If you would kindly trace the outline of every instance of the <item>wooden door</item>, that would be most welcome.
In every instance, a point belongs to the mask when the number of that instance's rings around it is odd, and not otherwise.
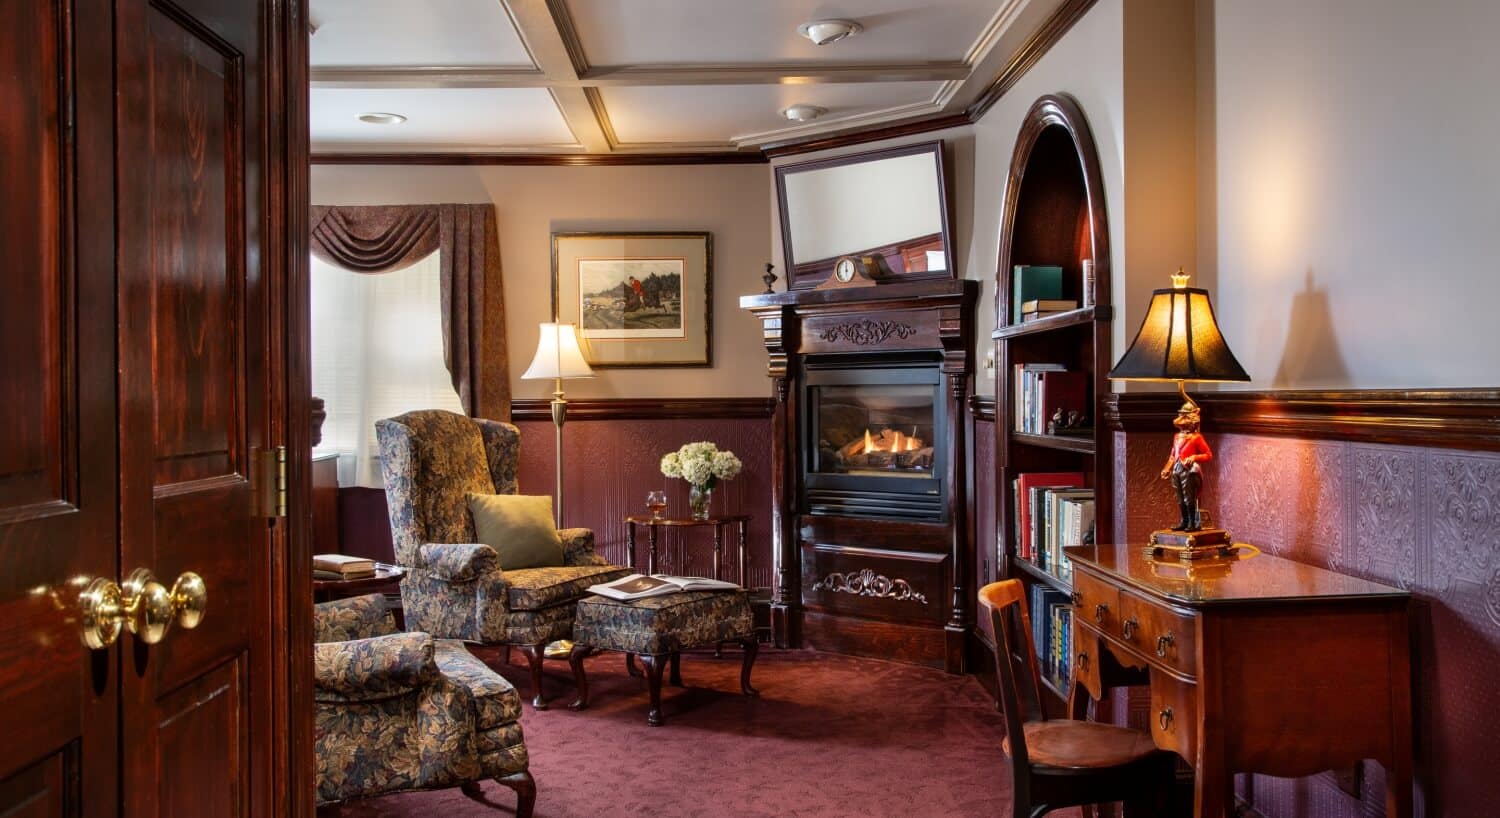
[[[262,19],[267,3],[238,0],[116,0],[116,56],[118,62],[119,226],[120,551],[123,576],[144,567],[167,587],[186,571],[201,575],[207,590],[206,615],[196,629],[172,628],[158,644],[132,639],[121,659],[122,797],[126,816],[270,816],[272,742],[271,570],[277,532],[251,499],[252,462],[268,447],[276,390],[269,377],[273,320],[268,304],[265,243],[267,150],[263,126]]]
[[[75,25],[78,18],[109,17],[109,3],[98,0],[0,0],[0,197],[0,434],[0,816],[115,815],[118,664],[107,651],[89,651],[79,638],[78,596],[93,578],[117,578],[116,529],[113,213],[110,28]]]

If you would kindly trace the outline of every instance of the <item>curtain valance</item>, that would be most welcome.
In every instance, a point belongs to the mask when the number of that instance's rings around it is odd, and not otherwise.
[[[321,260],[355,272],[378,273],[405,267],[439,250],[444,357],[456,391],[470,416],[506,420],[510,418],[510,394],[507,359],[504,347],[504,314],[495,208],[487,204],[440,204],[432,205],[317,206],[311,207],[311,251]]]

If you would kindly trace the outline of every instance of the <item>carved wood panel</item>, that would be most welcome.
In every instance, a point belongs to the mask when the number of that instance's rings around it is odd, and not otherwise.
[[[930,349],[938,330],[939,314],[935,311],[890,311],[877,314],[846,313],[809,316],[803,320],[801,352],[805,354],[836,352],[867,352],[910,349]]]

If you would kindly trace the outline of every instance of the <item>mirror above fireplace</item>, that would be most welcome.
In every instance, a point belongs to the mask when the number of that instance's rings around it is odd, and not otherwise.
[[[775,171],[786,269],[791,289],[808,289],[826,280],[839,257],[876,257],[886,280],[909,280],[954,277],[951,236],[948,221],[943,142],[936,141],[834,158],[781,166]]]

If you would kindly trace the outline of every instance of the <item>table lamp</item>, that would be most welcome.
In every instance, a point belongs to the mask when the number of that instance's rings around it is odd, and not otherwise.
[[[1171,481],[1178,500],[1179,521],[1175,527],[1153,531],[1150,542],[1153,556],[1195,559],[1220,556],[1232,550],[1229,533],[1219,528],[1204,528],[1199,502],[1202,484],[1202,464],[1212,460],[1212,452],[1201,432],[1201,409],[1186,393],[1185,382],[1245,382],[1251,379],[1229,349],[1217,325],[1207,289],[1187,287],[1189,276],[1180,269],[1172,277],[1172,287],[1154,290],[1147,313],[1134,340],[1107,377],[1116,381],[1175,382],[1184,401],[1173,423],[1176,431],[1171,452],[1160,476]]]
[[[540,337],[534,358],[527,370],[521,375],[521,379],[554,379],[554,388],[551,411],[555,427],[556,473],[555,515],[557,528],[563,529],[563,430],[567,405],[562,387],[562,379],[593,377],[593,372],[581,352],[575,325],[571,324],[544,322],[540,324]]]

